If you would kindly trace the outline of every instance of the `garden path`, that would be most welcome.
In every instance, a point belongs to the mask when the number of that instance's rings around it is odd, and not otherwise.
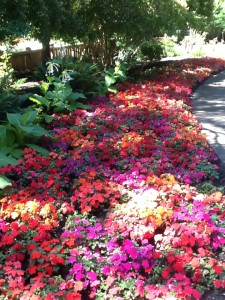
[[[225,165],[225,71],[215,75],[210,78],[193,93],[191,103],[193,107],[193,112],[197,119],[200,124],[202,124],[202,131],[206,136],[209,143],[219,158],[224,167]]]

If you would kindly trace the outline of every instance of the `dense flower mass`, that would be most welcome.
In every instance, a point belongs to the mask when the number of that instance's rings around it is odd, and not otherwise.
[[[201,82],[212,74],[225,68],[225,61],[207,58],[186,60],[164,67],[154,80],[137,83],[126,82],[121,85],[117,94],[106,97],[96,97],[91,100],[91,110],[77,110],[67,115],[54,115],[55,121],[51,124],[49,129],[54,137],[51,141],[44,141],[49,146],[49,155],[45,158],[32,149],[26,148],[18,165],[0,168],[0,172],[12,180],[13,188],[6,188],[0,202],[0,299],[45,300],[65,299],[69,300],[90,299],[120,300],[131,299],[200,299],[208,288],[225,289],[225,263],[219,260],[220,254],[225,248],[225,215],[224,210],[225,196],[219,191],[207,194],[200,193],[196,187],[202,183],[215,180],[218,175],[215,155],[201,132],[201,127],[192,113],[190,98],[193,87]]]

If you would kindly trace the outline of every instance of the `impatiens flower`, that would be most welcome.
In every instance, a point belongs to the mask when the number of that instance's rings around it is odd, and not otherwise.
[[[33,251],[31,257],[31,259],[39,259],[41,257],[41,253],[38,251]]]
[[[215,279],[213,283],[215,288],[218,289],[221,287],[221,283],[219,279],[216,279],[216,281]]]
[[[221,266],[214,266],[213,269],[215,272],[215,273],[220,275],[221,273],[222,275],[223,269]]]
[[[65,299],[68,300],[81,300],[81,294],[77,293],[73,293],[75,292],[66,294]]]
[[[164,279],[168,279],[169,275],[170,274],[168,270],[163,270],[161,274],[162,278]]]
[[[93,271],[90,271],[86,273],[88,278],[92,281],[95,281],[97,278],[97,273]]]
[[[54,139],[44,137],[39,144],[48,148],[49,153],[43,156],[33,149],[25,148],[18,164],[0,167],[0,175],[8,177],[12,183],[12,187],[1,190],[3,197],[0,201],[0,277],[0,293],[3,297],[24,300],[29,299],[44,300],[69,299],[74,300],[102,298],[120,300],[131,297],[136,300],[175,299],[198,299],[202,297],[201,291],[213,288],[225,290],[225,281],[223,276],[225,265],[215,254],[215,250],[223,251],[225,243],[224,213],[225,197],[222,192],[210,192],[211,181],[218,177],[217,157],[209,146],[201,127],[192,113],[190,96],[193,88],[212,74],[225,69],[225,60],[206,58],[177,61],[166,65],[152,79],[139,82],[124,82],[118,88],[118,93],[95,97],[87,100],[91,109],[78,109],[67,114],[54,114],[54,120],[47,125]]]

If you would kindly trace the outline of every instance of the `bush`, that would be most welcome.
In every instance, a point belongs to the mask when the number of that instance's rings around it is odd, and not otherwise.
[[[178,37],[176,36],[167,36],[166,33],[161,41],[163,45],[166,57],[174,57],[178,56],[182,54],[180,48],[179,50]]]
[[[164,53],[164,48],[161,43],[157,42],[152,40],[153,41],[147,41],[143,42],[140,46],[140,50],[143,56],[147,57],[150,60],[160,60]]]

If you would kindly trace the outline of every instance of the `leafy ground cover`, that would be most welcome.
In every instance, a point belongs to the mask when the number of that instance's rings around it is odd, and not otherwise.
[[[64,299],[70,300],[87,299],[200,299],[206,290],[213,288],[219,290],[225,288],[225,263],[219,259],[219,254],[224,251],[225,239],[225,215],[224,211],[225,197],[219,190],[207,194],[199,193],[198,186],[206,187],[218,178],[217,158],[207,143],[205,136],[201,134],[201,128],[192,114],[190,98],[193,87],[202,82],[213,73],[224,69],[225,61],[207,58],[187,60],[164,67],[154,80],[141,82],[136,84],[127,82],[121,85],[118,93],[109,97],[96,97],[90,102],[91,110],[77,110],[66,115],[54,115],[54,121],[49,127],[53,140],[47,137],[41,142],[50,150],[48,157],[40,156],[35,150],[26,148],[17,166],[0,167],[0,173],[11,179],[14,185],[5,189],[5,195],[1,198],[0,221],[0,299],[43,299],[47,300]]]

